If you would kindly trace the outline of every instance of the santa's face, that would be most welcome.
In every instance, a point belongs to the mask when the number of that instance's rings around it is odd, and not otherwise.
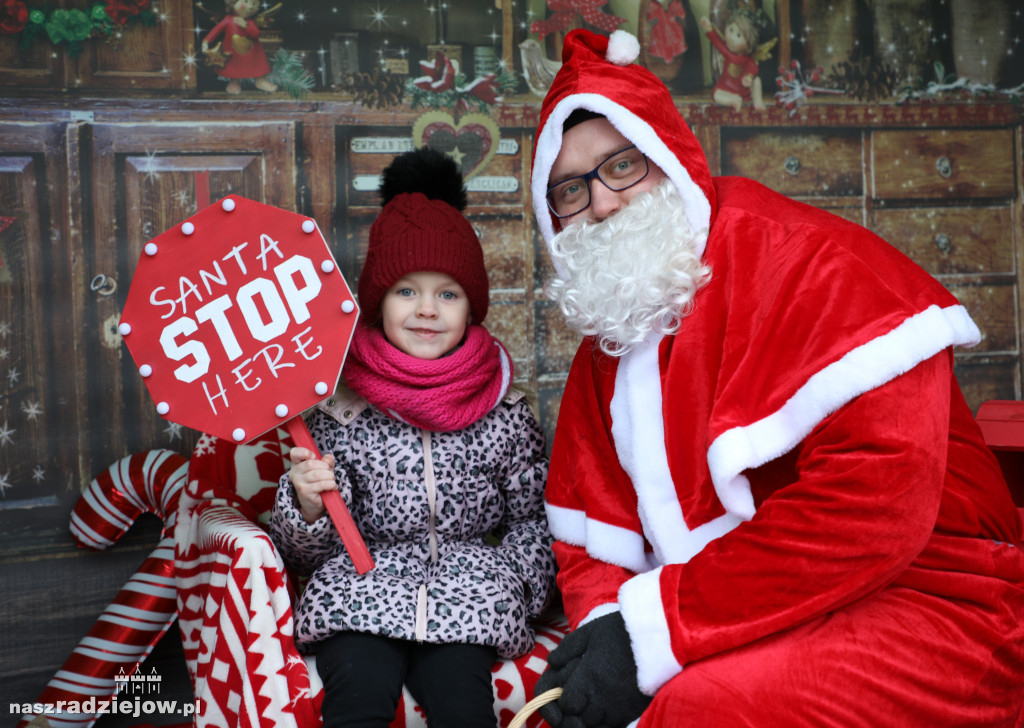
[[[671,181],[664,179],[655,189],[635,196],[631,202],[605,220],[569,225],[550,241],[551,254],[561,275],[547,281],[546,294],[557,303],[568,325],[583,335],[596,336],[602,349],[610,355],[623,355],[653,334],[658,335],[676,333],[698,290],[708,279],[710,271],[701,261],[698,253],[706,240],[706,231],[693,231],[686,216],[685,204]]]
[[[552,167],[549,179],[549,187],[569,178],[586,174],[606,160],[632,144],[605,118],[587,120],[574,126],[564,133],[561,147]],[[613,191],[596,178],[590,181],[590,204],[580,212],[559,221],[561,228],[577,223],[602,221],[627,206],[636,196],[654,189],[667,175],[652,161],[648,160],[649,172],[639,183],[620,191]]]

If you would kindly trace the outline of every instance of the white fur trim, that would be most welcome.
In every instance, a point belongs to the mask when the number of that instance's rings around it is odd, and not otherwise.
[[[727,511],[748,519],[754,514],[754,505],[748,481],[741,473],[770,461],[789,451],[805,438],[818,423],[856,397],[888,382],[951,345],[972,346],[980,341],[980,332],[962,305],[943,308],[933,305],[908,319],[891,331],[856,348],[815,374],[778,410],[762,420],[723,432],[709,447],[708,460],[717,495]]]
[[[589,555],[601,561],[640,573],[648,570],[651,566],[645,554],[643,536],[629,529],[609,524],[590,518],[581,510],[555,506],[545,501],[545,509],[551,534],[557,539],[565,543],[584,548]]]
[[[710,203],[699,186],[693,182],[686,168],[647,122],[616,102],[598,94],[574,94],[563,99],[555,106],[537,137],[531,188],[535,216],[544,239],[548,244],[555,233],[546,201],[546,195],[550,173],[561,146],[563,123],[574,110],[582,108],[604,115],[623,135],[662,169],[675,185],[683,199],[690,225],[699,238],[697,254],[702,257],[707,234],[700,234],[709,228],[711,213]],[[565,272],[556,261],[555,266],[560,276],[565,277]]]
[[[711,541],[732,530],[744,520],[735,514],[727,513],[692,530],[687,525],[682,512],[676,487],[669,469],[665,441],[659,356],[660,337],[652,337],[621,358],[616,374],[615,389],[609,407],[612,420],[611,431],[621,465],[630,478],[637,494],[639,515],[646,535],[660,564],[686,563]]]
[[[619,605],[629,636],[638,671],[638,686],[643,693],[652,695],[669,680],[683,670],[683,666],[677,661],[671,647],[671,637],[664,611],[664,604],[660,588],[661,567],[632,578],[623,584],[619,591]]]
[[[638,39],[633,35],[623,30],[615,30],[610,34],[605,58],[609,62],[619,66],[627,66],[636,61],[640,52],[640,45]]]
[[[598,606],[591,610],[583,620],[581,620],[578,626],[582,626],[600,617],[620,611],[620,608],[618,604],[614,602],[610,602]]]
[[[586,543],[586,514],[581,510],[567,508],[553,505],[545,501],[544,505],[550,531],[556,539],[574,546],[585,547]]]

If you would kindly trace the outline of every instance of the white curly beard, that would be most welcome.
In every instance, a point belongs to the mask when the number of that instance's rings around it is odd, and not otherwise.
[[[569,327],[586,336],[596,336],[601,349],[611,356],[622,356],[651,334],[674,334],[692,308],[695,293],[710,279],[710,268],[703,265],[697,254],[697,246],[707,238],[707,229],[695,233],[688,222],[683,201],[671,181],[666,180],[649,193],[640,194],[627,206],[605,220],[595,223],[571,224],[552,239],[550,247],[558,269],[567,273],[566,278],[553,277],[545,284],[545,294],[558,303]]]

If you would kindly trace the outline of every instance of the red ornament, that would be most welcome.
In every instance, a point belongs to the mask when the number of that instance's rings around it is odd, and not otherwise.
[[[150,4],[150,0],[109,0],[105,10],[106,14],[115,22],[122,26],[126,24],[129,18],[136,16],[141,12],[149,8]]]
[[[20,0],[4,0],[0,5],[0,34],[17,34],[23,30],[28,21],[29,14],[25,3]]]

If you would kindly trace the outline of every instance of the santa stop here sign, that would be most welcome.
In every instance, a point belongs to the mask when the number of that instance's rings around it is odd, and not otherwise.
[[[247,442],[284,423],[296,443],[319,454],[300,414],[334,392],[358,317],[358,307],[316,223],[307,217],[230,194],[146,243],[139,259],[118,328],[162,418],[237,443]],[[361,573],[372,567],[372,560],[336,490],[324,494],[324,503]]]
[[[356,303],[316,223],[307,217],[236,196],[227,196],[147,243],[138,262],[118,328],[162,417],[185,426],[235,442],[249,441],[320,401],[334,391],[358,315]]]

